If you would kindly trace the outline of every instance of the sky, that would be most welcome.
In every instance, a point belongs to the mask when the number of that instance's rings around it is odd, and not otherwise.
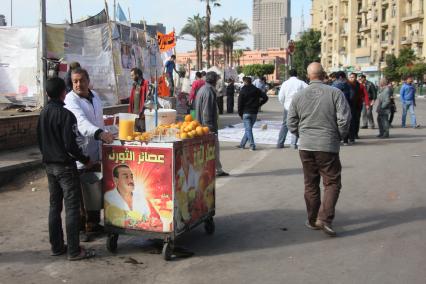
[[[205,13],[205,4],[197,0],[116,0],[124,10],[127,17],[129,8],[132,22],[138,22],[143,19],[149,24],[162,23],[166,26],[168,32],[174,28],[178,34],[188,18],[199,13],[202,17]],[[39,0],[0,0],[0,14],[6,15],[6,21],[10,26],[10,4],[12,1],[13,13],[13,26],[36,26],[38,22],[39,8]],[[240,19],[244,22],[251,28],[252,24],[251,20],[252,14],[252,0],[221,0],[222,7],[213,8],[212,13],[212,24],[218,23],[222,19],[232,17]],[[304,10],[305,28],[309,28],[311,20],[310,17],[311,0],[294,0],[291,2],[292,8],[292,38],[301,30],[302,6]],[[62,23],[66,20],[70,20],[68,0],[46,0],[46,15],[48,23]],[[104,0],[72,0],[73,20],[77,21],[83,17],[96,14],[104,8]],[[195,49],[195,43],[190,36],[185,36],[183,40],[179,40],[176,48],[178,52],[188,51]],[[252,48],[253,44],[253,39],[251,35],[248,35],[245,40],[237,43],[235,48]],[[107,0],[109,5],[110,14],[112,18],[113,0]]]

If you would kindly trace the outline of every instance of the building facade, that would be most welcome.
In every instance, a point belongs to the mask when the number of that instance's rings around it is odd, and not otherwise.
[[[239,58],[234,57],[233,66],[242,66],[254,64],[275,64],[275,74],[268,76],[268,80],[273,81],[278,81],[282,80],[284,75],[280,66],[285,65],[286,60],[287,56],[287,50],[284,48],[275,48],[261,51],[259,50],[245,50]],[[195,50],[190,52],[176,54],[176,60],[177,64],[186,66],[190,65],[191,70],[195,67],[196,58],[196,54]],[[223,67],[223,51],[220,49],[213,49],[212,51],[213,65],[220,67]],[[204,51],[203,56],[203,62],[206,62],[206,54]]]
[[[252,32],[254,40],[254,50],[266,50],[272,48],[286,48],[291,34],[291,0],[253,0],[253,27]]]
[[[313,0],[311,13],[312,19],[312,28],[321,32],[321,44],[322,48],[321,59],[323,66],[327,71],[346,70],[367,73],[376,78],[385,66],[385,59],[387,54],[394,54],[398,56],[400,50],[405,47],[413,49],[418,57],[422,58],[426,57],[426,47],[423,43],[426,26],[424,22],[424,8],[426,0]]]
[[[131,23],[131,26],[134,27],[138,28],[142,30],[145,30],[146,27],[146,31],[151,37],[156,38],[158,32],[165,34],[166,32],[166,28],[162,23],[158,23],[154,25],[149,25],[145,22],[147,21],[140,21],[140,23]]]

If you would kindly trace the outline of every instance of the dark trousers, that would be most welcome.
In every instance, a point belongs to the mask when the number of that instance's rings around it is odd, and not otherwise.
[[[389,120],[389,114],[387,113],[379,113],[377,117],[377,120],[379,128],[379,135],[383,137],[389,137],[389,129],[390,125]]]
[[[65,219],[68,248],[68,254],[71,256],[79,255],[80,251],[79,240],[80,218],[80,203],[82,199],[79,175],[75,165],[51,164],[45,164],[50,195],[49,220],[49,236],[52,252],[59,252],[63,249],[64,241],[61,216],[64,201],[65,207]]]
[[[219,114],[223,114],[224,105],[224,101],[223,96],[218,96],[217,99],[217,103],[219,111]]]
[[[227,113],[233,113],[234,109],[234,95],[227,95]]]
[[[339,195],[341,187],[341,165],[339,155],[338,153],[319,152],[299,150],[299,154],[302,162],[304,174],[305,194],[304,193],[308,216],[308,220],[313,224],[317,219],[328,224],[331,224],[335,216],[335,208]],[[324,188],[323,199],[321,203],[320,180],[322,176]]]
[[[350,124],[350,128],[348,136],[344,138],[344,142],[347,143],[349,142],[347,141],[355,141],[356,136],[357,137],[360,125],[360,119],[361,111],[353,107],[351,107],[351,116],[352,116]]]
[[[368,110],[367,109],[365,105],[365,103],[363,103],[362,114],[362,126],[364,127],[368,127],[369,124],[370,128],[374,128],[375,126],[373,115],[373,106],[370,106]]]
[[[98,226],[100,222],[100,210],[86,210],[83,197],[82,199],[81,197],[80,207],[81,221],[80,230],[84,232],[92,232],[94,227]],[[101,165],[97,166],[96,166],[89,171],[92,171],[97,172],[101,171],[100,166]],[[81,174],[87,172],[86,170],[79,170],[79,174]]]

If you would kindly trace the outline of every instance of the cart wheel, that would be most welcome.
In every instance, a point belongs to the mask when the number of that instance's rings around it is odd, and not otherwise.
[[[215,230],[215,224],[213,219],[212,217],[208,219],[204,222],[204,226],[205,232],[209,235],[210,235],[214,234]]]
[[[112,253],[115,253],[117,249],[117,243],[119,235],[117,234],[108,234],[106,246],[108,251]]]
[[[173,249],[173,244],[170,242],[164,242],[163,248],[162,251],[163,258],[167,261],[170,261],[172,259]]]

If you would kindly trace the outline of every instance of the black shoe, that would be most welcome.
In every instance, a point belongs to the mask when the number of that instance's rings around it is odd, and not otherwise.
[[[277,145],[276,147],[277,149],[281,149],[284,148],[284,145]]]
[[[314,224],[316,223],[313,223],[308,220],[307,219],[305,223],[305,227],[306,227],[312,230],[318,230],[321,229]]]
[[[368,127],[366,126],[362,126],[361,129],[368,129]]]
[[[384,137],[382,136],[384,135],[380,135],[380,134],[375,137],[380,138]]]
[[[239,149],[244,149],[246,148],[240,145],[236,145],[235,147]]]
[[[51,256],[59,256],[65,254],[67,251],[67,245],[63,245],[62,249],[57,252],[53,252],[52,251]]]
[[[318,227],[327,235],[331,237],[336,237],[337,234],[333,229],[331,225],[323,222],[319,220],[317,220],[315,224]]]
[[[216,173],[216,177],[224,177],[229,176],[229,173],[223,171],[221,172]]]

